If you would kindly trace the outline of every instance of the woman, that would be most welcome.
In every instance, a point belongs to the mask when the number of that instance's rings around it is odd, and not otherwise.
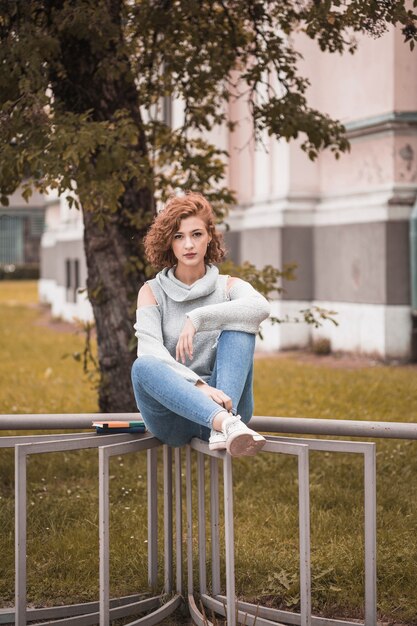
[[[226,450],[233,456],[253,455],[264,446],[265,438],[247,427],[253,411],[252,381],[255,340],[259,325],[269,314],[269,303],[245,281],[220,274],[215,266],[224,256],[221,234],[215,229],[215,217],[209,202],[197,192],[171,199],[155,219],[144,241],[147,258],[155,269],[160,270],[155,279],[149,281],[139,290],[135,328],[138,341],[138,356],[132,368],[132,381],[137,404],[147,428],[161,441],[172,446],[182,446],[195,437],[208,441],[210,449]]]

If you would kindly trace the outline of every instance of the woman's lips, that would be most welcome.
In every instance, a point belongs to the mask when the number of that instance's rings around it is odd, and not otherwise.
[[[196,255],[196,253],[188,253],[184,255],[186,258],[194,258]]]

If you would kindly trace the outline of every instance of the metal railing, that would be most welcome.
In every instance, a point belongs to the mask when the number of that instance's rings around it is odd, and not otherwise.
[[[15,448],[15,608],[0,608],[0,624],[13,623],[24,626],[27,622],[84,626],[92,624],[109,625],[111,620],[147,613],[131,622],[130,626],[157,624],[173,612],[186,596],[193,623],[202,626],[210,625],[205,609],[226,617],[228,626],[239,624],[262,626],[280,623],[304,626],[357,626],[358,622],[322,618],[311,615],[309,451],[362,455],[364,478],[365,599],[365,626],[377,625],[376,582],[376,459],[374,443],[275,436],[267,436],[267,442],[261,454],[288,455],[297,458],[298,474],[299,559],[300,583],[300,612],[296,613],[236,601],[235,583],[233,491],[233,460],[226,452],[209,451],[207,443],[195,439],[185,449],[186,555],[183,559],[182,534],[183,495],[181,450],[163,446],[163,513],[164,525],[163,550],[163,594],[146,593],[111,599],[109,592],[109,462],[113,456],[134,453],[147,455],[148,582],[151,589],[157,589],[158,571],[158,550],[157,449],[162,444],[151,435],[130,435],[122,434],[98,436],[93,433],[68,433],[64,434],[0,436],[0,448]],[[28,457],[36,454],[85,449],[97,449],[99,464],[99,597],[97,602],[37,609],[27,608],[26,589],[26,535],[27,495],[26,466]],[[250,423],[255,429],[265,432],[361,437],[417,439],[417,424],[261,417],[254,417]],[[37,429],[90,428],[92,415],[0,415],[0,430],[32,429],[35,423]],[[207,544],[206,513],[206,457],[209,458],[209,478],[211,573],[207,572],[206,553]],[[222,489],[224,501],[224,542],[226,596],[221,594],[220,497]],[[194,566],[195,556],[193,532],[198,527],[198,586],[194,580]],[[197,516],[193,510],[193,490],[197,492]],[[93,418],[120,419],[119,413]],[[193,480],[193,454],[196,462],[197,480]],[[223,466],[223,486],[221,490],[219,464]],[[186,591],[183,583],[184,559],[186,563]],[[201,605],[197,605],[195,593],[199,594]],[[123,414],[124,419],[132,418],[133,414]]]

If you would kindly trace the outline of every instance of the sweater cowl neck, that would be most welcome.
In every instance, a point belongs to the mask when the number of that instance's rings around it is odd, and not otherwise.
[[[162,269],[157,275],[156,280],[168,297],[177,302],[183,302],[192,300],[209,295],[215,290],[219,273],[218,268],[212,265],[207,265],[205,275],[192,284],[188,285],[178,280],[175,276],[175,267]]]

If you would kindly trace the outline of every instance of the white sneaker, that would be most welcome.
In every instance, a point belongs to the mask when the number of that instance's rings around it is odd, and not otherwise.
[[[222,429],[225,438],[226,448],[229,453],[233,456],[252,456],[262,449],[266,442],[265,438],[261,435],[247,427],[246,425],[241,419],[239,415],[235,416],[232,415],[223,422]]]
[[[211,429],[209,440],[209,450],[226,450],[226,438],[223,432]]]

